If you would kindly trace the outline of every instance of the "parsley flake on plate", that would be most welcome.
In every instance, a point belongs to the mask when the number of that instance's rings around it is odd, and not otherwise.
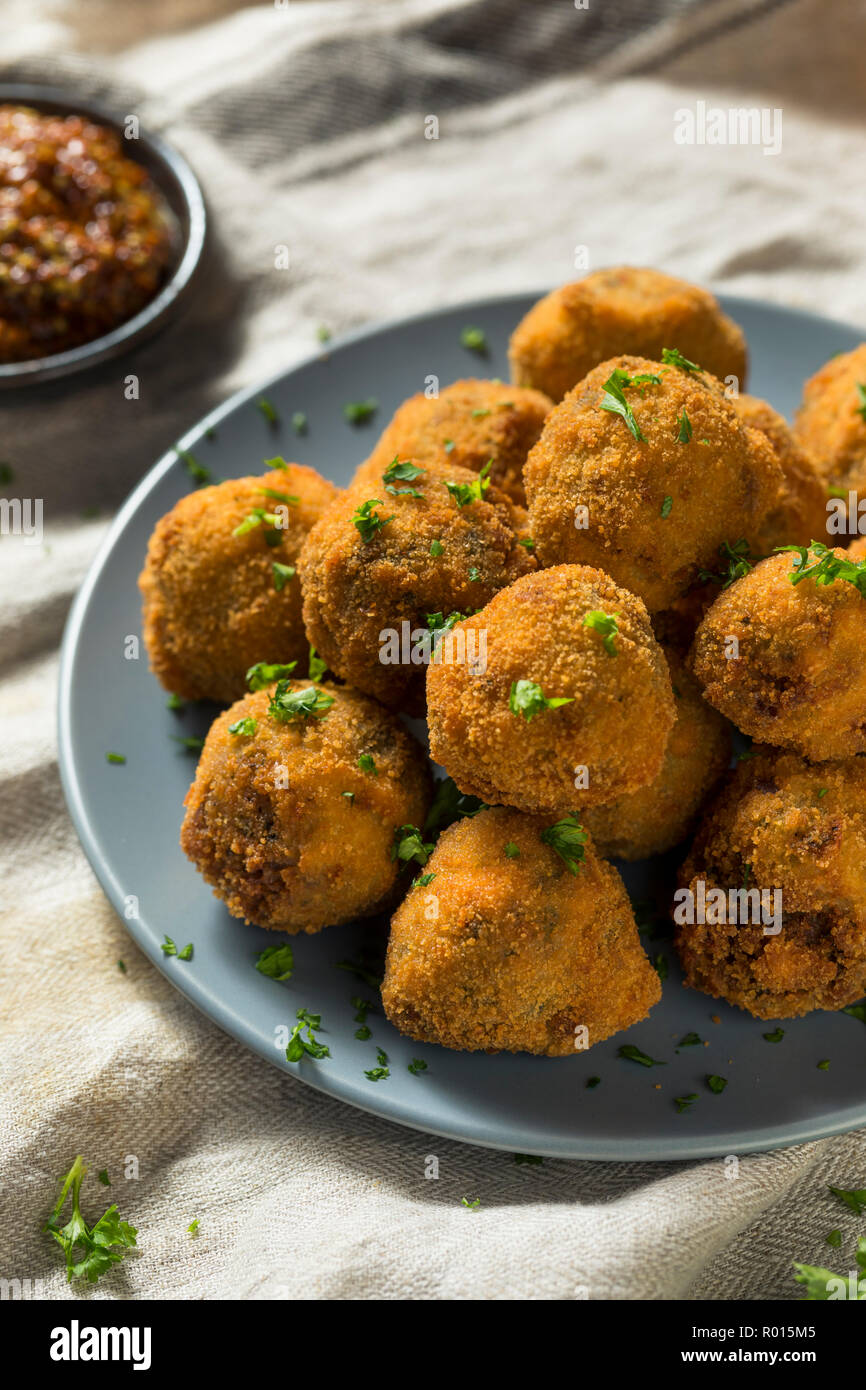
[[[255,968],[266,977],[281,981],[291,977],[294,967],[293,951],[291,945],[285,944],[266,946],[258,955],[255,962]]]

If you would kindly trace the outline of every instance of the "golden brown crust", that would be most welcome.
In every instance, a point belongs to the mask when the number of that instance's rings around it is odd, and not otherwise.
[[[782,482],[775,502],[755,531],[746,536],[754,556],[768,555],[776,546],[791,544],[808,545],[813,539],[827,542],[827,489],[818,472],[814,459],[796,437],[785,419],[766,402],[758,398],[742,393],[730,400],[742,423],[763,432],[773,448],[782,473]]]
[[[606,858],[636,860],[667,851],[686,838],[702,806],[729,765],[731,748],[730,728],[726,721],[704,701],[700,686],[675,649],[665,645],[676,704],[676,717],[660,773],[650,784],[607,805],[590,808],[581,813],[583,826],[591,833],[598,852]]]
[[[802,402],[796,418],[795,431],[802,445],[810,452],[825,483],[856,491],[861,497],[866,496],[866,419],[862,413],[864,402],[858,391],[858,385],[866,385],[866,342],[848,353],[838,355],[829,361],[805,384]]]
[[[442,660],[428,666],[427,687],[431,756],[445,767],[462,790],[490,803],[505,803],[529,812],[559,814],[608,801],[649,782],[658,775],[676,713],[666,660],[652,633],[643,603],[599,571],[577,566],[560,566],[526,576],[495,597],[483,611],[455,626],[452,642],[442,639]],[[547,698],[569,698],[571,703],[538,713],[528,722],[508,708],[512,684],[524,679],[539,684]],[[619,615],[614,655],[605,648],[603,634],[583,622],[592,610]],[[473,672],[473,657],[481,652],[486,640],[486,670]],[[582,767],[588,769],[588,786],[576,787]]]
[[[549,415],[539,441],[530,452],[524,471],[530,526],[540,564],[576,563],[597,566],[640,596],[652,612],[670,606],[697,578],[700,570],[715,568],[720,544],[755,530],[778,493],[782,475],[773,450],[764,434],[743,425],[715,379],[638,357],[619,357],[598,365]],[[660,383],[626,387],[625,394],[644,438],[636,441],[623,418],[601,407],[607,379],[617,367],[633,376],[647,374],[661,377]],[[692,431],[686,443],[678,438],[684,411]]]
[[[493,485],[483,498],[459,507],[445,483],[478,484],[478,476],[468,470],[428,463],[423,475],[410,484],[422,497],[395,496],[382,489],[371,492],[363,482],[353,487],[312,530],[301,555],[299,569],[303,595],[303,615],[309,637],[332,671],[391,708],[423,713],[425,664],[383,663],[379,653],[388,654],[380,633],[393,633],[427,631],[427,614],[475,611],[516,578],[534,569],[536,561],[519,542],[525,523],[524,515]],[[371,498],[382,498],[375,514],[390,521],[365,542],[352,520],[358,505]],[[442,553],[430,554],[435,541]]]
[[[353,481],[381,488],[383,471],[397,458],[419,464],[432,463],[447,467],[462,467],[478,473],[489,463],[490,480],[520,506],[525,506],[522,472],[526,456],[538,438],[553,403],[544,393],[490,380],[464,378],[442,389],[438,396],[430,399],[421,392],[400,405],[368,460],[359,467]]]
[[[711,922],[680,925],[676,940],[688,984],[715,997],[721,997],[763,1019],[794,1017],[818,1008],[839,1009],[859,999],[866,990],[866,764],[857,758],[812,765],[792,753],[759,747],[755,756],[740,763],[705,818],[679,879],[698,899],[699,881],[726,894],[742,888],[781,889],[782,927],[778,933],[765,934],[762,922]]]
[[[628,897],[618,874],[586,844],[585,861],[576,876],[539,836],[550,821],[498,807],[459,822],[443,833],[424,872],[436,874],[430,885],[413,887],[393,917],[382,996],[389,1021],[412,1038],[461,1050],[522,1051],[551,1056],[576,1055],[577,1028],[586,1027],[590,1046],[644,1018],[661,994],[659,979],[642,950]],[[505,844],[517,846],[519,857],[507,858]]]
[[[327,684],[320,686],[334,701],[324,718],[308,717],[280,723],[267,712],[274,687],[246,696],[218,718],[211,727],[185,804],[187,809],[181,833],[182,848],[232,914],[267,928],[310,933],[385,909],[397,882],[398,866],[391,856],[395,828],[405,824],[422,825],[430,804],[431,780],[422,751],[396,718],[356,691]],[[230,734],[230,725],[249,716],[257,721],[253,736]],[[366,753],[374,758],[375,772],[360,769],[357,760]],[[309,688],[310,682],[290,682],[291,691]]]
[[[146,562],[138,583],[143,596],[143,635],[153,671],[165,688],[185,698],[228,702],[244,694],[246,670],[257,661],[307,661],[307,644],[302,620],[300,584],[297,575],[276,590],[273,562],[295,567],[308,532],[338,495],[338,490],[312,469],[291,463],[285,470],[273,470],[260,477],[234,479],[187,494],[159,521],[149,541]],[[266,535],[279,529],[263,524],[238,537],[232,533],[258,507],[272,511],[282,503],[262,491],[264,487],[299,500],[288,506],[288,524],[278,545],[268,545]]]
[[[796,554],[784,553],[769,557],[720,594],[697,631],[691,663],[710,703],[744,732],[763,742],[791,749],[814,760],[848,757],[866,750],[866,603],[854,586],[840,579],[820,587],[810,577],[792,585]],[[843,559],[847,553],[839,548],[831,553]]]
[[[512,335],[509,354],[514,383],[541,390],[558,402],[600,362],[625,353],[658,360],[664,347],[675,348],[717,378],[736,377],[741,388],[745,383],[747,364],[745,339],[740,328],[722,312],[715,298],[702,288],[650,268],[617,267],[598,270],[545,296],[529,311]]]

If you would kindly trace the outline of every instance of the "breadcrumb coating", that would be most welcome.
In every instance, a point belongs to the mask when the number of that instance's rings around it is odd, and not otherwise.
[[[857,492],[859,497],[866,497],[866,394],[861,394],[859,387],[866,389],[866,342],[849,352],[835,356],[805,383],[802,401],[796,418],[795,431],[802,445],[810,452],[825,483]]]
[[[434,398],[419,392],[399,407],[368,460],[359,467],[353,480],[381,486],[381,473],[396,459],[466,468],[478,473],[489,464],[489,479],[520,506],[526,506],[522,475],[526,456],[538,438],[553,403],[544,393],[492,380],[464,378],[447,386]]]
[[[621,356],[596,366],[548,416],[540,440],[530,452],[524,472],[529,509],[529,525],[541,566],[568,563],[593,565],[642,598],[651,612],[668,607],[698,578],[700,570],[717,566],[719,545],[755,531],[777,496],[782,472],[766,435],[741,423],[715,378],[641,357]],[[624,417],[602,406],[614,371],[656,379],[625,386],[622,390],[642,439],[635,438]]]
[[[723,312],[712,293],[680,279],[649,268],[615,267],[600,269],[543,297],[526,315],[512,335],[509,354],[513,381],[521,386],[535,387],[558,402],[601,361],[623,354],[659,359],[663,348],[675,348],[718,378],[735,377],[741,389],[745,384],[747,367],[746,343],[741,329]]]
[[[603,857],[637,860],[667,851],[687,838],[701,807],[729,765],[731,750],[730,726],[703,698],[700,685],[674,647],[663,646],[671,674],[677,714],[660,773],[650,784],[607,805],[589,808],[581,813],[584,828],[591,832],[596,849]]]
[[[741,762],[709,810],[681,872],[680,883],[697,895],[699,881],[728,893],[743,888],[781,891],[781,931],[765,933],[765,924],[748,913],[746,922],[711,922],[679,925],[676,941],[688,985],[717,998],[722,998],[764,1020],[799,1016],[815,1009],[840,1009],[866,994],[866,764],[857,758],[812,764],[789,752],[759,747],[753,757]]]
[[[181,833],[181,847],[232,914],[261,926],[291,933],[310,933],[386,909],[397,884],[399,866],[392,856],[395,827],[424,824],[433,785],[423,752],[396,718],[358,691],[327,684],[315,686],[334,701],[323,717],[307,716],[280,723],[268,710],[275,686],[244,697],[218,718],[209,731],[194,780],[185,800],[186,814]],[[230,726],[249,717],[256,722],[254,732],[231,734]],[[363,754],[373,758],[375,771],[358,767]],[[288,682],[288,691],[310,689],[311,682]]]
[[[808,545],[813,539],[827,542],[827,488],[820,476],[814,459],[797,438],[785,419],[764,400],[745,394],[731,398],[731,403],[743,423],[762,432],[773,447],[782,475],[780,490],[774,503],[756,530],[746,538],[754,555],[761,556],[768,554],[777,546],[792,544]]]
[[[396,1027],[414,1039],[463,1050],[526,1052],[550,1056],[573,1056],[579,1048],[578,1029],[587,1029],[584,1045],[593,1045],[643,1019],[662,994],[659,979],[642,950],[629,898],[616,870],[597,855],[590,842],[576,876],[541,836],[549,821],[497,807],[458,822],[443,833],[424,871],[435,875],[430,885],[413,887],[393,917],[382,995],[386,1015]]]
[[[423,714],[425,664],[404,660],[383,662],[390,652],[389,641],[381,634],[397,633],[428,632],[428,615],[474,612],[499,590],[536,567],[532,554],[518,541],[525,532],[525,516],[493,485],[483,495],[460,506],[447,485],[480,487],[478,475],[455,466],[426,463],[423,474],[408,485],[422,496],[398,495],[357,485],[335,504],[310,533],[300,558],[299,571],[303,595],[303,615],[309,638],[334,673],[392,708]],[[384,523],[365,541],[353,519],[360,505],[375,498],[382,501],[372,510]]]
[[[580,566],[559,566],[524,577],[496,596],[482,611],[454,627],[450,647],[443,638],[441,661],[430,664],[427,677],[428,717],[431,756],[445,767],[461,790],[489,804],[504,803],[528,812],[559,814],[609,802],[652,781],[660,771],[676,713],[667,662],[653,635],[644,604],[600,571]],[[510,709],[511,687],[522,680],[538,684],[547,699],[567,699],[569,703],[539,711],[528,720]],[[615,615],[616,633],[609,636],[584,622],[588,614]],[[474,670],[473,656],[481,647],[486,644],[485,670]]]
[[[781,553],[764,560],[720,594],[697,630],[691,661],[708,701],[745,733],[762,742],[791,749],[815,761],[852,756],[866,750],[866,602],[853,585],[840,579],[822,586],[807,576],[795,585],[797,553]],[[830,554],[843,559],[847,552],[838,548]]]
[[[311,468],[291,464],[260,476],[234,479],[187,494],[158,522],[151,537],[139,586],[143,596],[143,632],[152,670],[165,688],[189,700],[206,699],[227,703],[244,694],[246,669],[258,661],[307,663],[307,645],[301,613],[301,593],[297,573],[277,590],[273,563],[295,568],[307,533],[339,494],[337,489]],[[289,523],[280,529],[264,521],[240,536],[234,532],[258,508],[276,516],[275,507],[287,506],[264,489],[295,499],[279,517]]]

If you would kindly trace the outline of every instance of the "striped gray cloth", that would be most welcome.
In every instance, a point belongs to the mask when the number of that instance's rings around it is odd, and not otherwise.
[[[247,5],[217,0],[162,0],[127,7],[110,0],[3,1],[0,78],[52,81],[139,115],[182,148],[203,180],[216,238],[206,278],[187,316],[134,356],[142,397],[132,424],[120,366],[0,401],[0,457],[13,467],[19,492],[45,499],[45,546],[0,540],[0,860],[3,902],[0,1067],[0,1277],[29,1280],[34,1297],[70,1297],[52,1245],[39,1232],[57,1176],[80,1150],[118,1175],[132,1155],[139,1175],[111,1193],[140,1231],[141,1251],[97,1287],[101,1298],[604,1299],[798,1298],[791,1261],[825,1263],[824,1234],[841,1225],[849,1246],[857,1223],[831,1202],[825,1185],[866,1186],[866,1134],[743,1159],[738,1181],[726,1181],[721,1160],[692,1164],[513,1163],[511,1157],[405,1131],[316,1094],[250,1055],[190,1007],[136,952],[90,874],[62,805],[54,743],[56,651],[65,615],[112,511],[160,453],[216,401],[312,351],[319,322],[337,331],[380,318],[573,277],[574,245],[586,245],[591,263],[649,263],[697,280],[866,322],[866,210],[861,193],[863,8],[804,0],[589,0],[588,6],[520,0],[337,0]],[[784,153],[767,159],[759,149],[682,150],[671,141],[672,112],[699,99],[784,107]],[[293,273],[274,286],[273,247],[291,246]],[[438,1154],[440,1181],[423,1181],[424,1154]],[[440,118],[440,140],[423,140],[426,114]],[[473,1214],[460,1205],[464,1193],[482,1198]],[[193,1215],[202,1221],[195,1242],[184,1234]],[[123,954],[130,972],[119,982],[114,961]]]

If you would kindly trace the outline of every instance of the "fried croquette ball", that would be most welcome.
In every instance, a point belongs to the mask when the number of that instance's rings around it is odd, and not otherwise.
[[[574,1056],[580,1036],[589,1047],[643,1019],[661,996],[660,982],[641,947],[631,905],[617,871],[597,855],[589,842],[579,848],[573,871],[544,836],[556,838],[555,822],[497,807],[458,822],[442,834],[424,872],[436,874],[430,885],[413,887],[393,917],[382,994],[386,1017],[413,1039],[462,1050],[527,1052],[551,1056]]]
[[[452,776],[460,790],[491,804],[506,804],[528,812],[558,814],[610,802],[653,781],[660,771],[676,713],[667,663],[653,635],[644,604],[600,571],[580,566],[560,566],[523,577],[443,638],[427,674],[428,720],[431,755]]]
[[[637,860],[667,851],[686,838],[704,802],[730,763],[731,743],[729,725],[704,701],[700,686],[675,649],[665,646],[676,705],[676,717],[660,773],[650,784],[607,805],[592,807],[581,812],[581,824],[591,833],[597,852],[606,858]]]
[[[687,985],[744,1009],[761,1019],[793,1018],[815,1009],[840,1009],[866,993],[866,763],[856,758],[813,765],[791,753],[761,747],[752,759],[741,762],[705,818],[682,871],[677,942]],[[682,903],[682,889],[689,889],[696,918],[703,898],[705,922],[687,922],[688,903]],[[760,917],[755,889],[764,892],[765,917]],[[748,907],[743,890],[752,890],[753,904]],[[722,893],[706,897],[714,887]]]
[[[388,908],[397,882],[399,863],[392,854],[397,827],[422,826],[430,803],[431,779],[422,751],[396,718],[365,696],[349,688],[287,680],[242,698],[214,722],[207,736],[194,781],[186,797],[180,845],[232,914],[266,928],[307,934]]]
[[[164,687],[185,699],[230,702],[244,694],[246,670],[260,659],[283,663],[306,659],[308,649],[301,614],[301,586],[295,572],[305,536],[338,495],[338,490],[311,468],[290,464],[261,476],[234,479],[187,494],[158,523],[151,536],[139,584],[143,597],[143,632],[151,667]]]
[[[801,443],[815,459],[816,466],[825,484],[857,492],[860,497],[866,497],[866,342],[850,352],[833,357],[805,384],[802,402],[796,418],[795,431]]]
[[[398,483],[399,495],[361,484],[349,490],[311,531],[300,558],[299,571],[303,594],[303,614],[309,639],[334,673],[394,709],[423,713],[425,659],[430,650],[430,630],[456,613],[469,614],[482,606],[501,588],[536,567],[534,558],[518,538],[525,529],[525,516],[498,490],[468,470],[428,462],[410,483]]]
[[[435,399],[418,393],[399,407],[368,460],[361,465],[352,481],[382,487],[382,474],[396,459],[416,464],[437,463],[445,467],[461,466],[477,473],[488,467],[487,477],[517,504],[526,505],[521,471],[529,450],[536,442],[553,403],[544,393],[490,380],[464,379],[445,387]]]
[[[619,357],[598,365],[549,415],[539,441],[530,452],[523,474],[529,506],[529,525],[541,566],[568,563],[593,565],[642,598],[651,612],[667,607],[697,579],[701,570],[714,568],[721,542],[754,531],[775,499],[781,482],[781,471],[765,434],[742,424],[714,378],[702,373],[638,357]],[[613,403],[628,418],[605,407]],[[624,403],[611,394],[611,386],[622,395]]]
[[[827,488],[819,476],[814,460],[796,437],[785,419],[764,400],[745,394],[732,398],[731,403],[743,423],[762,432],[773,448],[781,470],[782,480],[777,498],[756,530],[746,537],[753,555],[761,556],[769,553],[777,546],[788,544],[808,545],[814,539],[823,539],[827,532]]]
[[[845,553],[847,558],[861,564],[866,558],[866,536],[858,536],[847,549]]]
[[[721,593],[696,632],[691,665],[703,687],[706,699],[745,733],[758,741],[793,750],[815,761],[851,756],[866,751],[866,601],[854,585],[840,578],[821,585],[808,575],[797,581],[800,552],[771,555]],[[809,566],[846,559],[845,550],[829,551],[823,561],[817,551],[809,550]]]
[[[742,330],[724,314],[715,298],[706,290],[650,268],[619,267],[598,270],[543,297],[527,314],[512,335],[509,353],[513,382],[541,390],[558,402],[601,361],[626,353],[658,360],[664,348],[675,348],[718,378],[735,377],[740,386],[744,386],[748,361]]]

